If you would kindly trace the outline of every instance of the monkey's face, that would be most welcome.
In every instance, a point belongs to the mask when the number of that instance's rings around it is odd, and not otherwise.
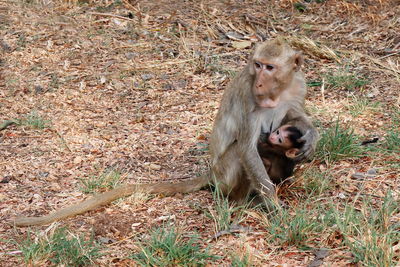
[[[272,108],[276,107],[279,103],[281,91],[279,88],[277,80],[275,77],[278,70],[276,65],[264,61],[258,60],[254,60],[253,66],[255,74],[255,79],[253,85],[253,92],[257,105],[263,108]]]
[[[272,145],[277,146],[278,146],[284,149],[288,149],[293,147],[293,145],[289,138],[290,132],[287,130],[288,126],[282,126],[275,131],[271,133],[268,140]]]
[[[289,86],[288,85],[292,82],[295,72],[299,71],[301,65],[303,60],[301,54],[294,51],[281,42],[267,42],[257,46],[255,51],[250,61],[250,74],[254,75],[252,91],[256,103],[259,107],[266,108],[276,108],[280,102],[282,94]]]

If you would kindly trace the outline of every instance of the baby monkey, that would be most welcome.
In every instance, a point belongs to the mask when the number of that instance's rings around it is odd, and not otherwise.
[[[271,133],[262,133],[259,139],[257,148],[260,156],[263,162],[267,172],[271,179],[276,185],[292,175],[296,162],[293,158],[294,158],[304,144],[304,141],[298,141],[302,136],[302,134],[298,128],[290,125],[283,125],[273,132]]]

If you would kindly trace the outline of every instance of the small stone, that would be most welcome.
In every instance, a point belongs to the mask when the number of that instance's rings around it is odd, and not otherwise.
[[[12,177],[13,176],[4,176],[2,180],[1,179],[0,183],[9,183],[11,181]]]
[[[7,52],[13,51],[12,50],[12,49],[6,42],[2,41],[0,41],[0,45],[3,50]]]
[[[49,172],[39,172],[38,175],[40,178],[47,178],[49,176]]]
[[[147,81],[152,79],[153,77],[154,79],[154,75],[152,74],[142,74],[141,77],[144,81]]]
[[[352,173],[351,178],[358,179],[365,179],[365,174],[363,173],[357,172],[353,174]]]
[[[131,52],[129,52],[125,54],[125,57],[129,60],[130,60],[136,57],[137,55],[138,54]]]
[[[346,197],[344,193],[339,193],[338,196],[340,199],[346,199]]]
[[[115,240],[107,237],[100,237],[102,236],[98,237],[98,241],[103,244],[111,244],[115,242]]]
[[[164,81],[169,79],[170,78],[168,74],[163,73],[162,75],[161,73],[160,79]]]
[[[316,258],[321,259],[322,259],[328,256],[329,254],[329,250],[327,249],[321,248],[323,249],[319,249],[314,252]]]
[[[371,170],[370,168],[367,172],[368,175],[371,176],[375,176],[377,174],[377,170],[373,168]]]
[[[34,88],[35,94],[39,94],[44,92],[44,90],[42,86],[38,85],[37,84]]]
[[[176,84],[176,88],[181,89],[185,88],[186,86],[187,88],[187,84],[188,84],[186,80],[182,79],[179,79],[177,83]]]
[[[166,84],[164,84],[163,87],[164,90],[174,90],[175,88],[172,84],[168,83]]]

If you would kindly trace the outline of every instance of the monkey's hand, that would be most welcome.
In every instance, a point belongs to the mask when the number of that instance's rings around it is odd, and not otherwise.
[[[297,162],[299,162],[303,160],[308,159],[314,154],[319,135],[315,128],[312,128],[307,130],[305,134],[299,139],[300,142],[304,142],[304,144],[300,151],[293,159]]]
[[[239,149],[240,157],[241,161],[246,172],[249,180],[252,182],[254,187],[260,192],[262,197],[266,196],[267,197],[272,197],[275,193],[275,186],[269,177],[265,167],[256,147],[251,144],[242,144],[246,142],[242,141],[243,142]]]
[[[259,143],[267,143],[267,141],[269,137],[270,133],[268,132],[266,133],[261,133],[259,137]]]

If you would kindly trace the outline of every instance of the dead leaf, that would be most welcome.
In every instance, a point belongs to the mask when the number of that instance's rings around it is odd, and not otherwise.
[[[76,164],[80,164],[82,161],[82,157],[78,156],[76,157],[75,157],[73,161],[75,165]]]
[[[8,197],[6,195],[2,194],[0,194],[0,202],[6,199]]]
[[[251,47],[252,42],[250,41],[233,41],[232,43],[232,47],[236,48],[237,49],[242,49],[246,48]]]
[[[197,140],[206,140],[206,136],[204,134],[200,134],[197,138]]]
[[[157,171],[161,169],[161,166],[153,163],[152,162],[149,166],[149,168],[153,170],[157,170]]]

